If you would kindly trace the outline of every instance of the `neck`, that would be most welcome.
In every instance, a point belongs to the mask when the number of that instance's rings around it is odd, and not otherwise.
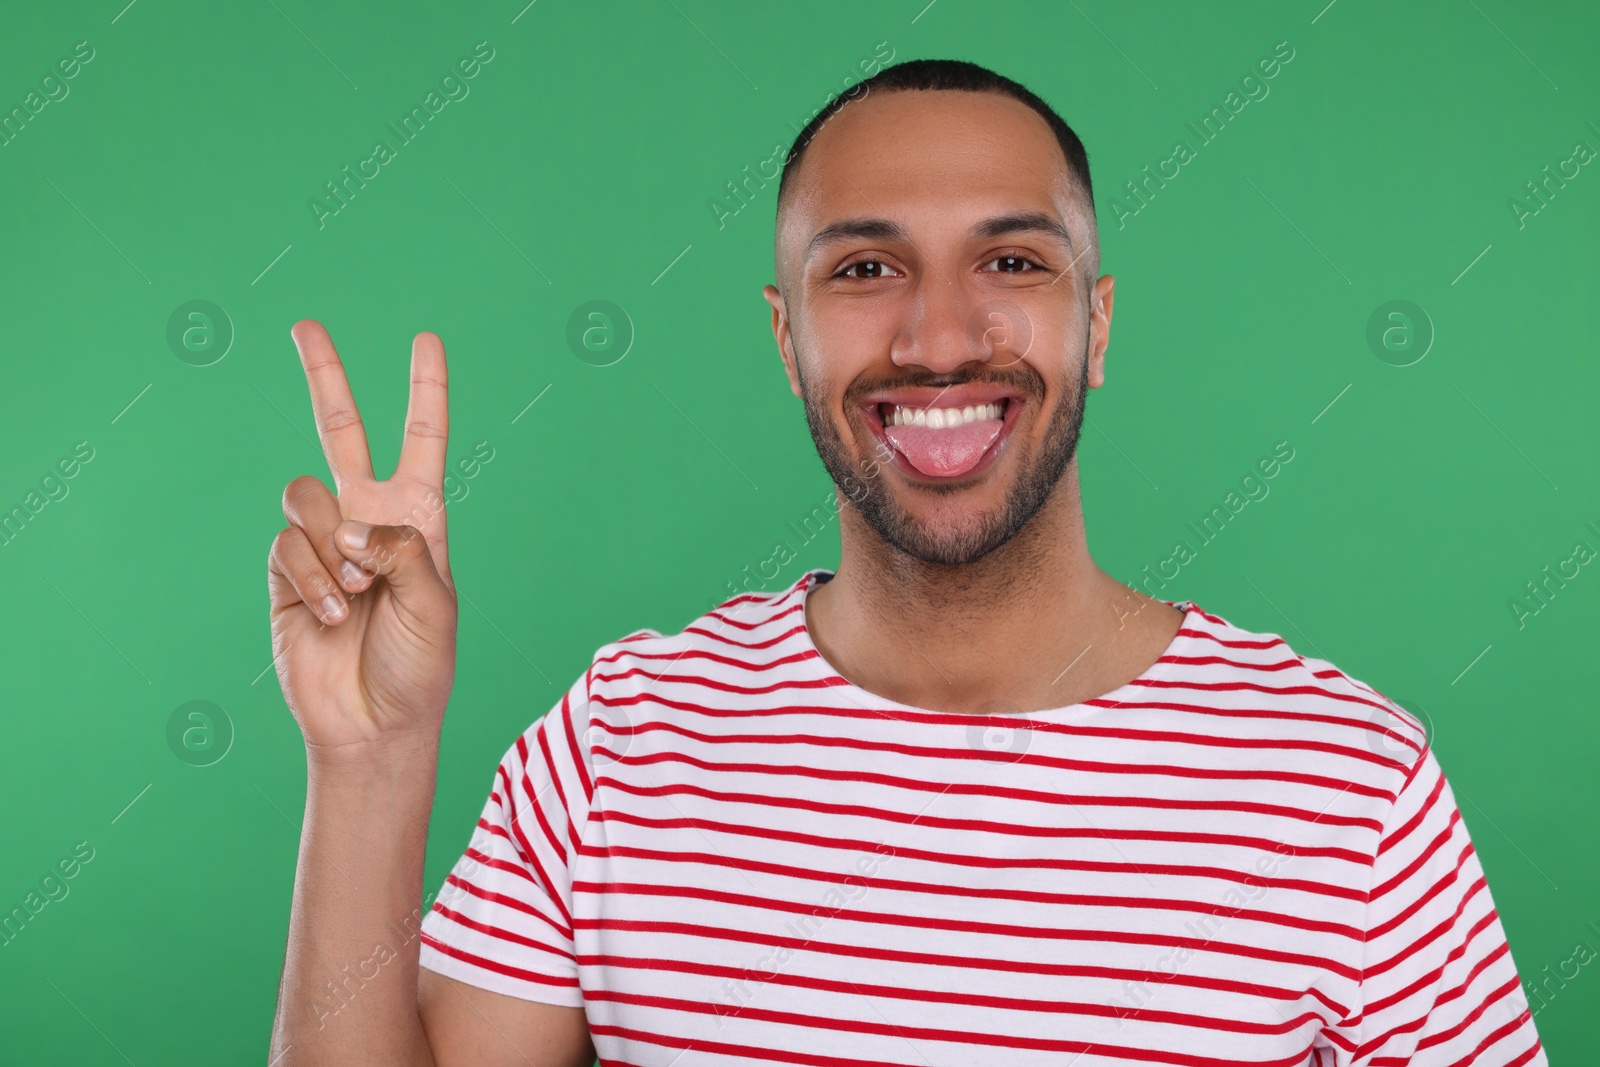
[[[1026,711],[1065,706],[1105,693],[1141,674],[1169,643],[1183,614],[1116,581],[1097,566],[1087,550],[1076,464],[1073,459],[1046,504],[1013,539],[977,561],[957,566],[930,564],[908,556],[884,542],[851,505],[840,509],[841,561],[833,579],[807,596],[807,622],[813,643],[835,670],[859,687],[909,706],[948,711]]]

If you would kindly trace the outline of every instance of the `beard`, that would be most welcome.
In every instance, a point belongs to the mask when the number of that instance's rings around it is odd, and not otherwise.
[[[1013,539],[1045,504],[1076,453],[1087,398],[1088,334],[1087,327],[1076,389],[1056,404],[1040,453],[1025,460],[999,511],[983,515],[976,526],[941,534],[915,518],[897,503],[881,479],[857,475],[858,460],[849,455],[829,413],[823,409],[801,373],[798,352],[796,363],[807,424],[822,463],[844,499],[849,500],[881,540],[907,556],[927,564],[951,567],[974,563]],[[1034,403],[1043,402],[1044,381],[1027,363],[1018,363],[1031,373],[1026,382],[999,375],[970,375],[954,381],[912,379],[858,383],[845,393],[845,410],[853,410],[852,395],[863,395],[886,385],[934,385],[939,387],[977,382],[1014,385]],[[935,485],[918,488],[945,495],[965,491],[961,485]],[[887,455],[875,457],[879,466],[892,462]],[[861,487],[861,493],[844,493],[845,486]],[[858,466],[869,469],[869,460],[861,459]]]

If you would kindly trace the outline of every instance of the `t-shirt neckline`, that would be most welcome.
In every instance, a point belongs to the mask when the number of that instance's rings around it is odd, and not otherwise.
[[[1010,712],[948,712],[908,705],[866,690],[845,678],[824,657],[812,639],[806,612],[806,601],[811,590],[831,579],[835,573],[827,568],[813,568],[805,573],[791,588],[791,593],[798,592],[800,608],[800,635],[806,650],[832,681],[864,699],[891,709],[911,714],[957,718],[991,718],[1007,721],[1022,719],[1035,720],[1074,713],[1103,711],[1147,692],[1145,684],[1166,679],[1173,665],[1172,660],[1187,643],[1193,640],[1191,634],[1199,622],[1200,610],[1194,602],[1186,600],[1171,601],[1156,599],[1185,613],[1177,632],[1155,661],[1140,675],[1108,692],[1073,704],[1038,710]]]

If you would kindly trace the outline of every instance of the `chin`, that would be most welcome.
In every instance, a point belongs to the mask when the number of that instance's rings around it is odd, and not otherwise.
[[[958,566],[976,562],[1005,543],[1012,537],[1004,497],[987,506],[972,498],[979,493],[975,486],[963,492],[953,492],[954,487],[941,487],[940,498],[930,499],[921,486],[914,490],[896,489],[870,497],[857,505],[864,518],[883,541],[904,554],[925,563],[944,566]],[[915,497],[908,502],[900,498],[908,491]]]

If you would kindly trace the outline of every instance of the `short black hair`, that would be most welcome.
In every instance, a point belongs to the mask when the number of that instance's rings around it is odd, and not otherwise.
[[[810,141],[827,121],[846,105],[875,91],[942,90],[1001,93],[1023,103],[1041,116],[1053,132],[1064,155],[1070,174],[1081,189],[1088,205],[1091,226],[1095,218],[1093,194],[1087,153],[1077,134],[1045,101],[1021,84],[980,65],[968,61],[944,59],[912,59],[887,67],[835,97],[800,131],[787,156],[779,183],[777,202],[781,206],[792,174],[796,173]]]

